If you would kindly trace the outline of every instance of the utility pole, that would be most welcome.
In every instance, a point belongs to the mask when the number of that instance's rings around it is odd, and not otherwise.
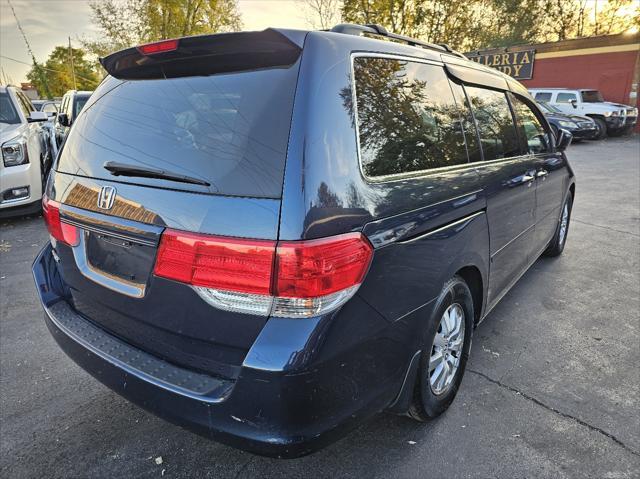
[[[18,28],[22,35],[27,47],[27,49],[32,58],[33,64],[43,85],[45,92],[45,94],[48,99],[53,99],[49,89],[46,77],[43,71],[39,65],[36,60],[25,33],[20,23],[13,6],[10,0],[7,0],[17,24]]]
[[[69,47],[69,54],[73,79],[74,90],[77,90],[76,78],[74,65],[73,52],[72,50],[70,37],[68,37]]]

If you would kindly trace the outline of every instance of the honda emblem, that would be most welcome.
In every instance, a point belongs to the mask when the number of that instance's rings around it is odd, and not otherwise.
[[[107,210],[111,209],[114,203],[116,196],[116,188],[109,186],[103,186],[100,191],[98,197],[97,203],[98,207],[102,209]]]

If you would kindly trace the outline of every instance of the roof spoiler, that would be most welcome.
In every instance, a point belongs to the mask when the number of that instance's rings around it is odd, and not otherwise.
[[[290,66],[297,61],[302,49],[281,33],[273,29],[267,29],[260,32],[242,32],[195,36],[166,40],[118,51],[100,59],[100,63],[110,75],[118,79],[132,80],[171,78],[190,76],[202,76],[226,72]]]

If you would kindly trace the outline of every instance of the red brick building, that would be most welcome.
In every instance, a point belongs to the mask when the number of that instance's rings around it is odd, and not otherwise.
[[[544,87],[588,88],[599,89],[607,101],[617,102],[638,107],[638,84],[640,80],[640,33],[624,33],[620,34],[582,38],[549,43],[523,45],[467,53],[468,57],[481,63],[498,68],[519,79],[527,88]],[[532,63],[522,68],[517,68],[528,60]],[[514,75],[517,70],[520,75]]]

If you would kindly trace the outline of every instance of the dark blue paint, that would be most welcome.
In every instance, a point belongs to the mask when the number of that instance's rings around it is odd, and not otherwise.
[[[389,53],[465,65],[462,60],[424,49],[329,32],[288,32],[284,34],[300,45],[306,34],[296,95],[281,199],[253,199],[176,191],[53,173],[48,184],[48,196],[63,203],[62,215],[78,222],[85,221],[106,231],[155,244],[164,227],[229,236],[289,240],[308,239],[361,230],[376,248],[370,269],[357,294],[337,312],[309,319],[264,318],[212,310],[191,288],[151,276],[144,299],[127,298],[83,279],[67,246],[46,247],[34,264],[34,274],[50,331],[67,354],[103,383],[147,410],[206,436],[262,454],[291,457],[306,454],[330,442],[375,413],[392,406],[393,411],[405,412],[413,389],[416,370],[416,352],[422,348],[423,331],[443,284],[463,268],[475,270],[482,281],[475,319],[479,321],[544,249],[557,225],[561,205],[574,180],[563,152],[466,165],[385,182],[365,180],[360,171],[353,119],[342,101],[351,91],[351,52]],[[46,307],[56,301],[68,301],[81,314],[138,347],[177,364],[233,380],[232,393],[218,404],[206,403],[162,389],[93,355],[57,328]],[[117,187],[122,206],[118,214],[104,215],[95,207],[98,188],[106,184]],[[122,262],[111,247],[104,247],[105,255]],[[549,173],[542,180],[534,176],[542,169]],[[139,254],[153,256],[154,247]],[[507,82],[516,91],[523,92],[517,84]],[[533,173],[533,181],[522,181]]]

